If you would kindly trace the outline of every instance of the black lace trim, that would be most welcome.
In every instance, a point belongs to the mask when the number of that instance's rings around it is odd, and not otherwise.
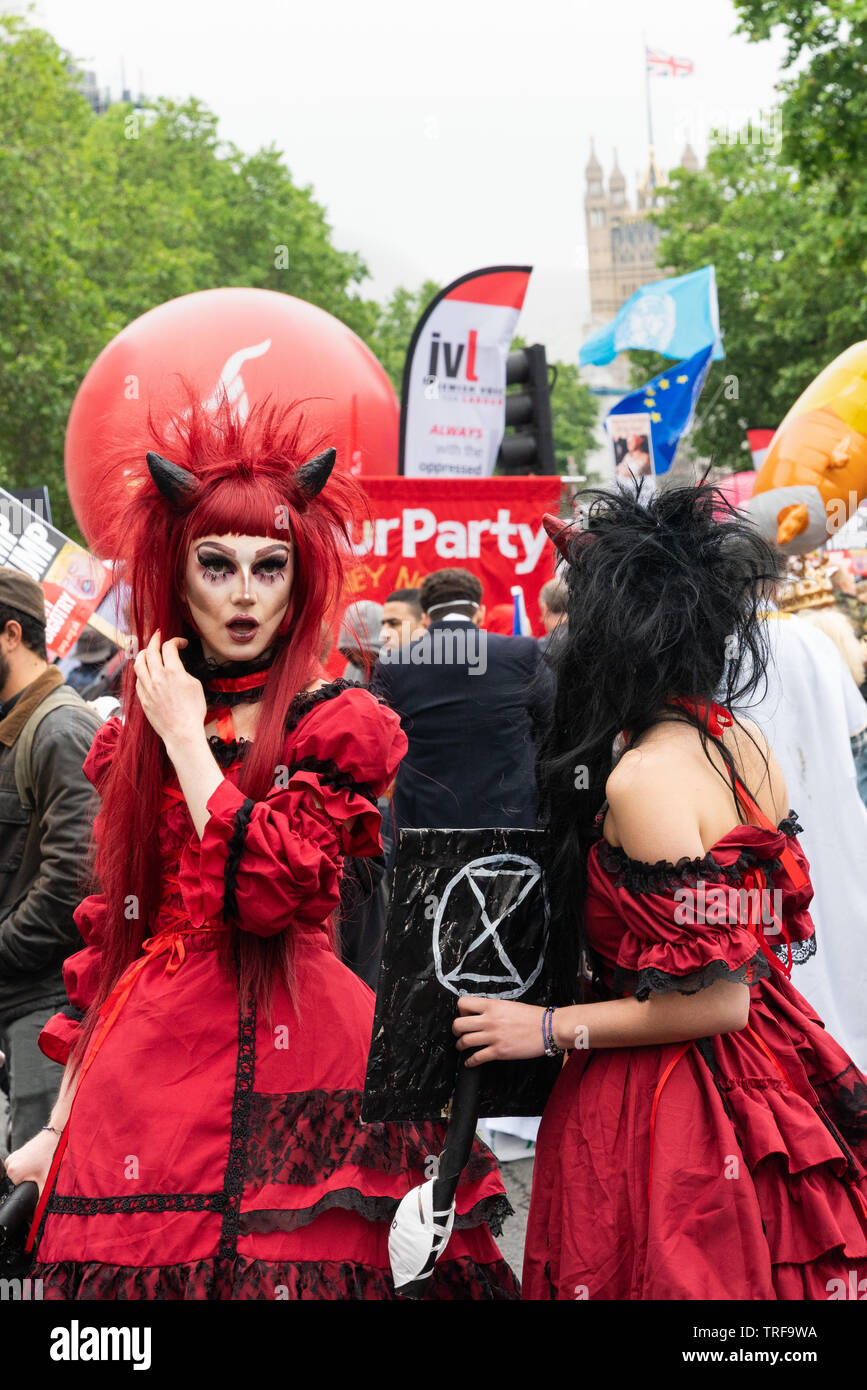
[[[364,1195],[355,1189],[347,1188],[327,1193],[311,1207],[296,1210],[280,1209],[245,1211],[240,1219],[240,1235],[245,1236],[258,1233],[290,1232],[310,1224],[325,1211],[336,1209],[352,1211],[371,1222],[391,1222],[401,1199],[394,1197]],[[468,1229],[484,1224],[488,1226],[494,1239],[501,1235],[504,1221],[515,1213],[506,1195],[500,1194],[482,1198],[469,1212],[456,1214],[454,1229]]]
[[[255,804],[251,798],[245,798],[244,802],[237,810],[234,817],[232,833],[227,846],[227,854],[224,872],[225,885],[224,894],[224,906],[225,914],[237,920],[236,882],[238,869],[243,850],[247,826]]]
[[[692,995],[722,979],[735,983],[753,984],[770,976],[771,967],[763,952],[759,948],[752,958],[739,967],[732,968],[722,959],[710,961],[699,970],[686,975],[678,976],[650,967],[636,972],[618,966],[614,971],[612,988],[615,996],[627,992],[635,995],[642,1002],[651,995],[676,992],[686,995]]]
[[[816,954],[817,944],[815,935],[806,939],[790,943],[791,961],[793,965],[804,963]],[[784,943],[782,946],[772,946],[773,952],[782,963],[786,964],[790,956]]]
[[[312,692],[298,692],[291,701],[284,720],[284,727],[288,733],[317,705],[336,698],[348,689],[358,688],[354,682],[340,678],[323,686]]]
[[[731,865],[721,865],[710,851],[703,856],[691,859],[685,856],[676,862],[660,860],[653,864],[630,858],[621,847],[610,845],[602,836],[602,826],[607,808],[607,801],[595,818],[594,825],[599,848],[598,856],[603,868],[615,877],[616,886],[622,886],[633,892],[663,892],[681,885],[696,886],[699,881],[720,881],[739,884],[745,872],[760,863],[766,870],[766,877],[774,878],[782,862],[777,858],[762,857],[755,851],[746,847]],[[795,811],[790,808],[788,815],[778,824],[777,831],[789,837],[804,833]]]
[[[420,1124],[378,1121],[361,1123],[362,1090],[353,1089],[327,1091],[318,1089],[286,1094],[255,1093],[252,1097],[250,1142],[246,1177],[248,1185],[259,1187],[274,1183],[308,1186],[322,1182],[344,1168],[370,1169],[383,1174],[404,1173],[419,1183],[424,1180],[430,1157],[443,1152],[447,1122],[437,1121]],[[476,1139],[461,1176],[461,1185],[479,1181],[497,1170],[495,1157],[482,1142]]]
[[[405,1301],[396,1291],[388,1269],[350,1260],[262,1261],[239,1256],[228,1262],[213,1258],[183,1263],[141,1267],[67,1261],[35,1265],[31,1277],[42,1279],[45,1300],[131,1301],[232,1300],[324,1300]],[[484,1264],[465,1256],[451,1260],[446,1255],[436,1264],[423,1300],[519,1301],[521,1288],[511,1269],[502,1258]]]
[[[204,1211],[224,1211],[226,1206],[226,1197],[224,1192],[210,1193],[172,1194],[145,1194],[120,1197],[90,1197],[53,1194],[48,1204],[48,1211],[53,1214],[89,1217],[98,1215],[118,1213]]]
[[[255,1071],[256,1005],[252,998],[245,1004],[239,997],[239,1035],[237,1067],[232,1106],[231,1132],[228,1157],[224,1179],[223,1195],[225,1204],[218,1253],[219,1259],[233,1259],[237,1253],[241,1203],[250,1133],[250,1113]]]
[[[284,722],[284,728],[287,733],[292,731],[305,716],[319,704],[339,697],[345,690],[363,688],[352,682],[341,678],[312,692],[298,692],[291,701]],[[224,769],[247,755],[255,740],[240,737],[226,743],[215,733],[208,736],[209,745],[219,765]],[[358,784],[359,793],[376,802],[376,796],[369,793],[362,784]],[[379,705],[390,709],[386,701],[376,695],[372,695]],[[302,767],[307,760],[303,759],[297,765]],[[233,703],[227,699],[222,703]]]
[[[284,723],[286,731],[291,731],[318,704],[337,698],[346,690],[365,688],[342,677],[312,692],[300,692],[294,696],[289,706]],[[378,704],[390,709],[388,702],[368,691]]]
[[[766,881],[773,881],[780,867],[781,860],[761,856],[753,850],[746,847],[730,865],[724,865],[718,862],[711,853],[691,859],[685,856],[676,862],[661,860],[653,864],[630,858],[621,847],[612,846],[603,837],[598,840],[598,858],[602,868],[613,877],[615,885],[633,893],[662,894],[682,886],[697,887],[700,882],[723,883],[734,886],[742,884],[746,872],[758,866],[764,869]]]
[[[244,758],[253,744],[253,740],[249,740],[243,737],[225,743],[217,734],[208,735],[208,744],[219,766],[225,771],[234,763]]]
[[[732,968],[722,959],[712,960],[699,970],[680,977],[649,966],[637,972],[618,966],[613,972],[612,997],[618,997],[625,992],[635,994],[639,1000],[646,1000],[651,993],[663,993],[676,992],[687,995],[693,994],[721,979],[749,985],[770,977],[772,973],[770,965],[763,951],[759,949],[751,959],[738,968]],[[791,958],[792,965],[803,964],[817,952],[816,940],[814,936],[790,944],[790,956],[785,945],[772,947],[773,954],[786,966]]]
[[[356,781],[349,772],[342,770],[334,759],[323,759],[311,754],[292,762],[287,768],[288,776],[297,771],[313,771],[325,782],[336,790],[349,790],[369,801],[375,808],[377,804],[377,795],[371,784]],[[243,737],[226,743],[216,735],[209,735],[208,740],[212,752],[221,769],[225,770],[246,756],[254,742]]]
[[[204,656],[198,634],[189,634],[188,645],[180,651],[181,661],[188,673],[200,681],[207,693],[213,696],[212,703],[234,704],[238,702],[237,695],[244,699],[260,699],[265,686],[253,688],[250,692],[228,692],[209,690],[209,679],[232,679],[268,670],[273,664],[277,649],[272,645],[256,658],[224,661]]]
[[[242,703],[256,703],[264,697],[265,685],[252,687],[246,690],[232,691],[223,691],[204,685],[208,708],[225,705],[233,708]]]
[[[372,785],[357,782],[349,772],[342,770],[334,759],[321,759],[312,754],[292,762],[288,769],[289,776],[296,771],[312,771],[336,790],[350,790],[372,803],[376,807],[377,797]]]
[[[825,1111],[835,1115],[841,1128],[859,1139],[867,1135],[867,1079],[854,1062],[850,1062],[842,1071],[832,1077],[813,1080],[813,1084],[822,1101]]]

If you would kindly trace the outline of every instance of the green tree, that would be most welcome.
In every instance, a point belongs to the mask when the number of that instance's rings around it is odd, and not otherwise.
[[[750,466],[744,430],[750,427],[775,427],[812,378],[842,350],[863,336],[867,291],[863,250],[867,221],[861,220],[860,247],[837,206],[835,190],[828,180],[805,183],[796,168],[783,162],[771,147],[760,142],[733,142],[730,135],[711,146],[705,170],[697,173],[676,172],[665,208],[653,216],[664,232],[658,259],[676,275],[709,263],[715,264],[726,358],[712,367],[699,404],[692,444],[725,469]],[[667,361],[655,353],[631,353],[635,385],[662,370]]]
[[[72,398],[87,364],[104,344],[105,303],[100,286],[91,278],[84,261],[86,231],[80,219],[77,192],[85,177],[84,141],[93,113],[73,84],[63,55],[49,37],[14,16],[0,19],[0,200],[4,230],[0,245],[0,484],[9,487],[38,481],[47,483],[63,520],[70,524],[68,505],[64,516],[63,435]]]
[[[246,285],[284,291],[318,305],[367,338],[373,331],[381,311],[359,293],[368,272],[360,256],[334,247],[326,214],[309,187],[298,187],[274,147],[247,155],[220,140],[215,115],[194,99],[181,104],[159,100],[143,112],[118,104],[98,118],[79,91],[76,69],[50,36],[15,17],[0,18],[0,202],[5,220],[0,262],[0,481],[8,486],[47,482],[57,525],[81,540],[66,494],[62,466],[64,430],[75,392],[97,353],[133,318],[172,297],[221,285]]]
[[[279,151],[272,147],[248,155],[219,140],[216,116],[195,99],[179,105],[161,99],[141,114],[126,106],[113,106],[91,126],[88,143],[89,186],[83,191],[98,261],[94,269],[101,282],[111,286],[111,303],[125,319],[175,295],[221,285],[246,285],[281,291],[301,297],[342,318],[358,331],[368,330],[372,309],[356,296],[357,287],[369,273],[360,257],[334,248],[325,211],[313,198],[312,189],[296,187]]]
[[[784,96],[783,151],[786,161],[797,166],[806,181],[831,179],[843,195],[864,196],[864,184],[860,172],[867,146],[867,0],[733,0],[739,19],[738,30],[754,42],[768,39],[774,30],[783,35],[788,47],[784,66],[788,74],[780,85]]]
[[[559,472],[565,474],[568,470],[569,456],[574,457],[578,472],[586,473],[588,484],[598,480],[598,475],[583,466],[590,450],[595,447],[597,440],[598,408],[596,399],[586,384],[580,380],[577,364],[555,362],[556,378],[551,394],[551,408],[555,455]]]
[[[405,360],[413,330],[425,309],[441,288],[436,282],[428,280],[415,292],[399,286],[387,302],[377,308],[373,325],[365,336],[365,340],[386,371],[397,393],[401,393]]]
[[[867,0],[735,0],[741,32],[760,42],[780,25],[788,43],[787,74],[780,85],[782,103],[771,120],[739,131],[717,131],[712,141],[706,169],[696,174],[676,170],[665,208],[653,216],[665,233],[657,262],[678,274],[712,262],[716,268],[726,358],[711,369],[698,410],[692,444],[725,468],[749,466],[744,430],[749,427],[774,427],[817,373],[845,348],[864,338],[867,309],[867,181],[863,173],[867,139],[867,86],[864,82],[867,35]],[[654,354],[632,353],[635,385],[662,369],[665,360]],[[782,131],[781,144],[765,143],[772,128]]]

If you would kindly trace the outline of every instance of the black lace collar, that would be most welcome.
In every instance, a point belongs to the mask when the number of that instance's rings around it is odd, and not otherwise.
[[[274,645],[268,648],[256,658],[249,660],[222,661],[204,656],[199,635],[190,635],[188,646],[180,651],[181,660],[187,671],[202,683],[209,705],[223,704],[233,706],[242,702],[259,701],[264,693],[265,681],[246,690],[228,691],[219,689],[218,682],[264,673],[272,666],[276,653]]]
[[[300,692],[294,696],[289,706],[284,722],[284,728],[287,733],[291,732],[310,711],[320,704],[338,697],[347,689],[362,688],[353,682],[341,678],[327,684],[312,692]],[[234,762],[246,756],[254,740],[242,736],[226,743],[213,733],[207,737],[209,744],[220,766],[225,769]]]

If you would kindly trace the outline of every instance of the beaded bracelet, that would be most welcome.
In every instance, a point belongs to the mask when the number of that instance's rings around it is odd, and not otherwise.
[[[562,1055],[565,1050],[556,1044],[553,1034],[553,1015],[555,1011],[554,1007],[547,1007],[543,1013],[542,1028],[544,1051],[546,1056],[551,1057]]]

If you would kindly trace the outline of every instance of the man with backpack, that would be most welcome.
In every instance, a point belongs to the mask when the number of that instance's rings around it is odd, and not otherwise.
[[[15,1149],[46,1124],[62,1075],[62,1067],[42,1055],[36,1042],[44,1022],[67,1003],[61,968],[66,957],[81,946],[72,913],[87,891],[81,880],[97,799],[81,768],[100,723],[100,715],[66,684],[59,669],[47,661],[45,602],[41,586],[26,574],[0,566],[0,1050],[5,1054],[9,1088],[9,1149]]]

